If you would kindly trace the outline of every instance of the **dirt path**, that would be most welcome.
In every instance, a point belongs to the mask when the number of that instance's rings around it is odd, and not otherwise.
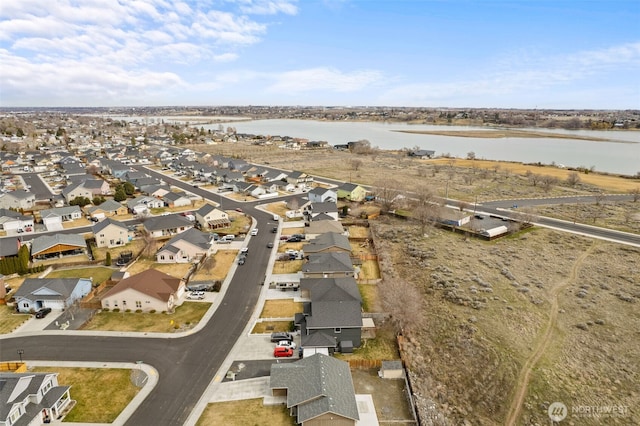
[[[573,265],[569,277],[551,289],[551,308],[549,319],[533,352],[524,364],[521,370],[516,383],[516,390],[512,399],[506,419],[505,424],[509,426],[514,426],[521,413],[523,404],[527,391],[533,369],[546,350],[552,338],[554,329],[556,328],[558,315],[558,294],[570,284],[575,282],[579,270],[583,262],[590,254],[596,245],[595,241],[591,246],[577,258]]]

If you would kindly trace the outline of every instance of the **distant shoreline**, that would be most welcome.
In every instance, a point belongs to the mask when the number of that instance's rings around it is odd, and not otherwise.
[[[509,129],[490,129],[486,130],[441,130],[392,130],[395,132],[415,134],[423,134],[455,137],[478,138],[498,139],[501,138],[548,138],[571,139],[599,142],[633,144],[639,143],[638,142],[596,137],[584,135],[573,135],[560,133],[556,133]]]

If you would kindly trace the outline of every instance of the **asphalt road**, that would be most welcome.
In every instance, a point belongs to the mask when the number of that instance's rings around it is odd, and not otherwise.
[[[45,184],[40,176],[36,173],[24,173],[20,175],[24,181],[25,185],[29,185],[29,191],[35,194],[37,200],[43,200],[52,199],[55,194],[50,191],[49,187]]]
[[[273,238],[273,234],[261,231],[257,236],[253,236],[248,244],[249,252],[246,265],[238,266],[223,301],[207,325],[198,333],[182,338],[168,339],[119,337],[46,336],[0,339],[0,359],[7,360],[16,359],[17,349],[24,349],[24,359],[111,362],[129,362],[142,361],[155,367],[159,374],[158,384],[129,419],[127,425],[183,425],[244,329],[257,303],[270,253],[266,246]],[[252,207],[242,206],[266,229],[271,216]]]

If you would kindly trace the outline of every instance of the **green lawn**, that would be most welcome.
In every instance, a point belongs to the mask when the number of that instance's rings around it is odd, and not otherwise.
[[[94,285],[100,284],[109,279],[113,273],[113,269],[102,267],[87,267],[89,268],[84,268],[62,269],[53,271],[47,275],[47,278],[91,278]]]
[[[182,329],[187,329],[195,325],[200,321],[211,305],[211,303],[201,302],[186,302],[176,308],[175,313],[171,314],[163,313],[146,313],[102,311],[94,316],[83,328],[83,330],[118,331],[145,332],[173,332]]]

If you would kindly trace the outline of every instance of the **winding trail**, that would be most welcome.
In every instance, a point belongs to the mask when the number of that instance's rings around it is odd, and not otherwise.
[[[553,337],[553,332],[557,325],[558,311],[558,297],[559,293],[572,283],[576,281],[579,269],[584,261],[591,253],[597,244],[594,242],[591,246],[576,259],[567,278],[551,289],[550,293],[551,299],[551,308],[550,315],[536,347],[524,364],[519,374],[516,384],[515,391],[513,395],[504,425],[515,426],[518,419],[521,413],[533,369],[546,350]]]

